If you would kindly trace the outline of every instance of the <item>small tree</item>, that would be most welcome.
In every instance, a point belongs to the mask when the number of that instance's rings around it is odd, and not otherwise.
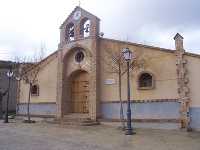
[[[120,104],[120,119],[122,124],[122,128],[125,129],[125,124],[123,108],[122,93],[122,77],[127,71],[127,67],[125,63],[125,61],[122,55],[121,49],[114,50],[108,49],[105,50],[105,56],[107,57],[101,57],[102,61],[106,66],[106,72],[111,73],[117,74],[118,76],[118,88]],[[144,67],[145,61],[144,59],[139,59],[136,57],[134,58],[133,58],[130,64],[130,69],[133,70],[136,68],[139,68]]]
[[[16,74],[16,78],[19,82],[21,81],[25,81],[25,83],[29,85],[28,90],[27,110],[27,120],[23,121],[28,123],[32,123],[35,121],[31,120],[30,113],[30,109],[31,95],[31,91],[33,86],[37,81],[38,74],[40,70],[40,66],[39,62],[43,59],[44,51],[42,50],[44,50],[41,46],[41,50],[39,54],[37,55],[36,53],[32,59],[28,59],[25,57],[21,59],[20,58],[16,58],[16,61],[19,66],[19,68]]]

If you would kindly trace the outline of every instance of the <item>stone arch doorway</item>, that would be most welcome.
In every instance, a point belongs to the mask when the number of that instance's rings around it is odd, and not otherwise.
[[[71,96],[70,100],[71,106],[71,113],[89,113],[89,76],[88,72],[84,71],[76,71],[76,72],[72,74],[71,81],[71,90],[70,88],[71,94],[70,94]]]
[[[57,99],[58,97],[57,104],[58,111],[57,116],[57,118],[65,118],[65,120],[67,116],[74,115],[77,117],[77,113],[81,114],[82,117],[88,117],[92,119],[92,120],[96,120],[97,112],[97,100],[96,77],[96,70],[94,69],[97,65],[91,65],[93,55],[90,49],[84,48],[80,45],[75,45],[69,49],[64,49],[63,53],[61,55],[64,57],[61,57],[62,62],[59,63],[60,67],[60,72],[58,75],[58,82]],[[79,52],[83,52],[83,55],[78,56]]]

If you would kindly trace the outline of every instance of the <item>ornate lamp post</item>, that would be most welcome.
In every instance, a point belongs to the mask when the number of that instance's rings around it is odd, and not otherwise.
[[[122,52],[123,56],[127,63],[127,124],[126,133],[124,134],[128,135],[132,135],[133,133],[132,127],[131,124],[131,113],[130,98],[130,83],[129,72],[130,62],[132,58],[132,52],[128,49],[130,48],[124,48]]]
[[[4,123],[8,123],[8,113],[9,109],[8,111],[9,103],[10,89],[10,82],[13,75],[14,74],[12,70],[12,66],[10,66],[9,69],[8,73],[7,71],[7,76],[9,80],[8,81],[8,94],[7,98],[6,107],[5,118]]]

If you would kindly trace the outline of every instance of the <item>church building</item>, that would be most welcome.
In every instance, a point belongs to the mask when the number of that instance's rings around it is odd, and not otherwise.
[[[36,82],[32,85],[31,92],[30,112],[32,116],[45,117],[54,117],[58,120],[62,120],[71,115],[85,117],[95,121],[120,121],[120,109],[122,105],[125,119],[126,119],[127,97],[127,69],[121,53],[124,48],[131,50],[133,57],[131,61],[130,74],[131,108],[133,122],[172,123],[176,124],[181,128],[187,128],[200,129],[200,55],[187,52],[184,48],[183,37],[177,33],[174,38],[175,44],[175,49],[168,49],[111,39],[104,38],[100,30],[100,19],[94,15],[79,7],[76,7],[60,27],[60,42],[57,50],[39,63],[40,68]],[[27,101],[29,94],[29,85],[24,81],[20,81],[18,86],[17,115],[25,115],[27,112]]]

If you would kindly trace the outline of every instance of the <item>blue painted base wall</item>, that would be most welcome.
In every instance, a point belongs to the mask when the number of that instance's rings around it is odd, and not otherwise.
[[[180,103],[176,102],[149,102],[144,103],[131,103],[132,117],[134,119],[179,119],[180,117],[179,111],[180,105]],[[30,104],[30,111],[31,115],[38,115],[43,116],[41,115],[51,116],[55,116],[56,114],[56,104],[52,103],[48,103],[50,104]],[[102,103],[101,106],[101,114],[103,119],[119,119],[120,117],[120,103],[115,102],[117,103]],[[190,123],[191,128],[195,129],[200,130],[200,107],[191,107],[190,109],[191,125]],[[19,104],[17,108],[17,114],[22,115],[26,115],[27,113],[27,104]],[[123,102],[124,114],[125,119],[126,117],[126,108],[127,104]]]
[[[190,110],[191,124],[190,123],[191,128],[195,129],[200,130],[200,107],[191,107]]]
[[[179,119],[180,115],[179,113],[180,103],[176,102],[146,102],[144,103],[131,103],[132,118],[135,119]],[[103,119],[119,119],[120,117],[120,103],[102,103],[101,106],[101,114]],[[124,112],[124,116],[126,119],[126,112],[127,104],[125,103],[123,103]]]
[[[56,104],[52,103],[52,104],[50,103],[48,104],[30,104],[30,114],[33,115],[41,115],[52,116],[56,115]],[[27,104],[19,104],[17,110],[17,114],[22,115],[28,114],[27,113]]]

